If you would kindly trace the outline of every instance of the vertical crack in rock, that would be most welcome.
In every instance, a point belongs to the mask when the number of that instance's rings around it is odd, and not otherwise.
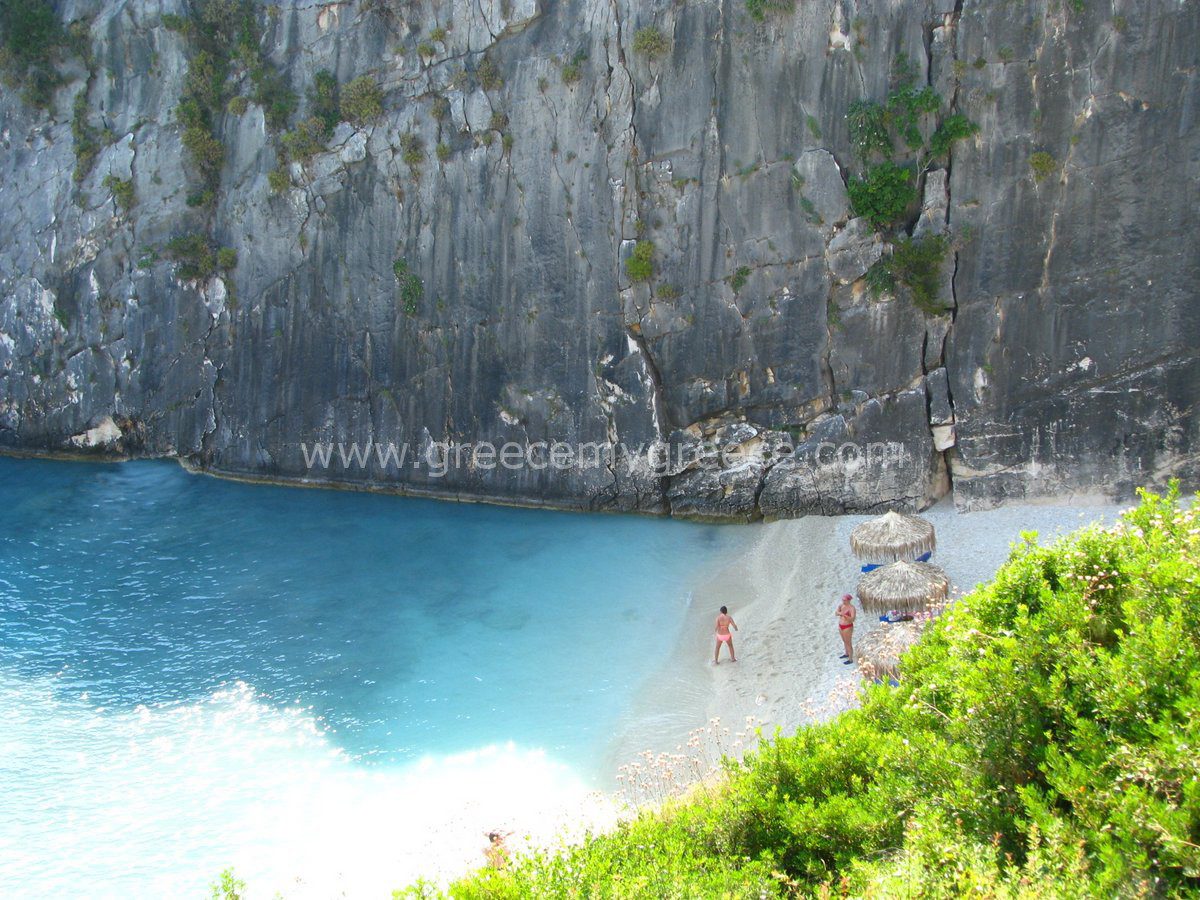
[[[953,233],[951,219],[953,209],[952,184],[954,169],[954,148],[952,144],[947,153],[945,185],[945,210],[944,225],[951,242],[951,273],[949,284],[951,297],[950,324],[942,338],[939,361],[946,374],[944,381],[951,428],[956,428],[956,421],[948,345],[954,332],[959,309],[957,289],[957,279],[959,267],[959,248]],[[965,0],[956,0],[955,5],[944,26],[953,32],[946,44],[950,49],[953,88],[948,103],[949,114],[956,114],[959,110],[959,91],[961,78],[956,70],[959,57],[960,22]],[[940,461],[944,474],[947,493],[952,496],[954,491],[953,466],[954,443],[940,452]],[[928,61],[931,80],[932,76],[932,46],[930,45]],[[927,380],[926,385],[927,404],[931,404],[932,399]],[[927,417],[930,422],[931,437],[933,433],[932,414]],[[922,353],[923,369],[925,357]]]
[[[620,284],[622,263],[619,248],[624,238],[623,226],[627,211],[632,208],[640,217],[639,200],[639,152],[636,126],[637,108],[637,87],[627,64],[619,0],[612,0],[610,7],[612,11],[615,31],[616,59],[624,75],[629,95],[629,116],[626,130],[628,144],[623,162],[626,175],[619,210],[620,221],[613,256],[617,268],[615,283]],[[670,430],[669,417],[667,413],[661,371],[641,330],[632,324],[625,324],[627,337],[639,351],[648,381],[651,419],[657,440],[664,445]],[[658,494],[656,506],[670,510],[668,495],[669,476],[665,473],[655,480]],[[642,501],[639,495],[637,502],[640,509]],[[618,474],[610,467],[615,480]],[[610,90],[612,68],[610,64]]]

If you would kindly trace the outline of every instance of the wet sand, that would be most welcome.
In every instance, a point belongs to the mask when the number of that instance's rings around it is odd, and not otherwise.
[[[645,688],[610,751],[613,772],[643,751],[677,752],[697,729],[712,729],[715,718],[735,736],[751,716],[767,737],[778,727],[786,734],[807,722],[825,719],[855,703],[860,679],[854,666],[843,664],[834,610],[841,593],[854,593],[861,565],[850,552],[850,530],[871,516],[812,517],[747,526],[746,548],[697,587],[674,654]],[[943,567],[951,578],[952,597],[958,597],[991,578],[1023,531],[1037,531],[1044,542],[1095,521],[1112,522],[1124,507],[1100,502],[1091,505],[1025,504],[972,513],[957,513],[951,502],[943,502],[922,514],[936,526],[938,545],[932,561]],[[721,664],[713,666],[714,620],[721,605],[728,606],[740,629],[733,635],[738,661],[731,663],[724,649]],[[856,640],[878,625],[878,618],[859,609]]]

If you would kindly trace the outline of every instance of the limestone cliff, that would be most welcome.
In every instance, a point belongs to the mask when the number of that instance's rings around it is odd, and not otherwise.
[[[271,478],[312,478],[556,505],[740,518],[923,505],[950,490],[963,507],[1080,490],[1125,495],[1134,485],[1197,475],[1200,332],[1200,4],[1193,0],[826,0],[627,3],[623,0],[360,0],[257,5],[225,58],[193,23],[211,0],[64,0],[54,10],[73,37],[54,62],[60,78],[45,109],[8,90],[0,101],[0,448],[182,458],[203,469]],[[846,186],[868,166],[846,117],[856,100],[884,101],[901,79],[940,98],[917,124],[923,141],[954,114],[978,126],[942,155],[922,155],[912,177],[920,198],[889,231],[855,217]],[[412,466],[307,468],[301,443],[480,441],[596,443],[627,448],[602,464],[571,469],[452,467],[441,477]],[[908,234],[946,236],[932,303],[868,278]],[[320,119],[321,84],[341,95],[362,75],[382,88],[382,110],[330,117],[305,150],[303,124]],[[740,451],[718,466],[653,466],[637,450],[658,441],[682,458],[703,440]],[[201,116],[217,146],[205,171],[180,103],[199,90],[214,94]],[[649,270],[624,265],[641,241]],[[194,73],[211,62],[219,73],[198,89]]]

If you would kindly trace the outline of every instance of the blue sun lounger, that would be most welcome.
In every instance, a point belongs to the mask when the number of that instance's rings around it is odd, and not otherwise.
[[[861,571],[864,573],[868,573],[886,564],[869,564],[861,567]],[[919,562],[929,562],[933,551],[927,551],[927,552],[918,557],[916,557],[914,561]]]

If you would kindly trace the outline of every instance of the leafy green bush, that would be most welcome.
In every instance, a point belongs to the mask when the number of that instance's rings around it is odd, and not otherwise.
[[[132,179],[121,179],[114,175],[110,174],[103,179],[102,184],[111,193],[118,208],[123,212],[127,212],[132,209],[136,202],[135,186]]]
[[[421,57],[431,58],[437,55],[438,51],[437,47],[431,42],[420,42],[417,47],[418,53]]]
[[[888,125],[895,130],[910,150],[918,150],[924,145],[924,139],[920,129],[920,124],[923,116],[935,113],[939,110],[942,101],[940,95],[929,86],[918,88],[910,83],[894,90],[887,98],[886,116]]]
[[[907,289],[918,308],[929,314],[940,314],[946,312],[939,299],[943,263],[950,246],[948,238],[943,235],[927,235],[914,238],[904,237],[895,244],[891,254],[878,260],[867,273],[868,284],[876,294],[883,291],[894,292],[901,286]]]
[[[894,154],[892,131],[897,133],[909,149],[919,150],[924,142],[919,125],[923,116],[937,112],[941,104],[941,97],[930,87],[916,88],[911,85],[893,90],[884,103],[868,100],[858,100],[851,103],[847,113],[850,138],[860,159],[866,162],[875,157],[891,159]]]
[[[491,58],[485,56],[478,66],[475,73],[480,85],[485,90],[497,90],[505,83],[498,67]]]
[[[451,112],[451,107],[450,102],[445,96],[437,96],[432,102],[430,111],[433,118],[440,121],[449,116]]]
[[[383,91],[371,76],[363,75],[349,82],[342,91],[340,102],[341,115],[344,120],[361,127],[378,118],[383,112]]]
[[[321,120],[324,124],[327,135],[331,135],[340,120],[340,113],[338,93],[338,84],[335,76],[328,70],[323,69],[316,72],[313,77],[313,83],[308,92],[308,108],[309,116]]]
[[[295,161],[304,164],[308,162],[319,153],[324,151],[329,134],[325,121],[316,117],[311,117],[299,123],[292,131],[283,135],[281,139],[282,148],[285,156],[289,161]]]
[[[66,34],[52,4],[44,0],[0,0],[0,67],[6,86],[22,88],[22,98],[31,105],[44,108],[50,105],[54,91],[64,82],[55,67],[66,39]]]
[[[225,157],[225,146],[208,129],[200,125],[190,125],[185,127],[182,136],[182,144],[188,151],[193,162],[201,173],[204,184],[214,186],[208,189],[209,195],[215,192],[215,185],[219,184],[220,173]]]
[[[794,10],[794,0],[746,0],[746,10],[754,21],[763,22],[769,13],[786,13]]]
[[[633,51],[650,59],[655,59],[666,53],[671,45],[658,27],[651,25],[639,29],[635,34],[632,46]]]
[[[284,168],[280,167],[272,170],[268,174],[268,183],[271,191],[278,194],[283,193],[290,189],[291,185],[291,178],[289,172]]]
[[[950,607],[903,658],[900,686],[873,685],[863,693],[861,708],[764,743],[741,763],[727,762],[726,779],[575,846],[515,857],[505,869],[480,871],[449,886],[453,898],[850,896],[855,897],[1195,897],[1200,873],[1200,593],[1200,504],[1182,510],[1175,487],[1166,498],[1149,494],[1113,528],[1089,527],[1047,548],[1026,534],[992,581]],[[406,896],[439,896],[426,884]]]
[[[562,82],[567,85],[573,85],[580,80],[582,76],[582,67],[583,63],[588,58],[586,51],[578,50],[569,61],[563,64],[561,72]]]
[[[424,144],[420,136],[414,133],[406,133],[400,137],[400,145],[403,161],[411,168],[417,168],[424,162],[425,158]]]
[[[255,64],[251,71],[253,87],[253,100],[263,108],[266,125],[273,131],[279,131],[286,127],[288,120],[295,111],[298,105],[296,94],[290,88],[281,74],[264,64]]]
[[[979,126],[961,114],[952,114],[944,119],[930,139],[929,151],[931,157],[940,158],[948,156],[950,149],[955,142],[971,137],[979,131]]]
[[[649,280],[654,275],[654,255],[655,247],[652,241],[646,240],[637,241],[631,254],[625,261],[626,271],[630,279],[636,282]]]
[[[247,97],[238,95],[231,98],[226,105],[226,109],[229,114],[233,116],[240,117],[248,111],[249,101]]]
[[[446,44],[448,38],[448,30],[444,27],[436,27],[430,31],[429,40],[438,43]]]
[[[439,161],[444,163],[448,160],[452,154],[450,146],[443,142],[439,142],[436,147],[436,155]]]
[[[855,216],[865,217],[875,228],[885,228],[902,220],[909,209],[917,200],[915,180],[911,171],[887,160],[867,169],[863,178],[850,178],[847,190]]]
[[[189,208],[202,208],[207,207],[214,203],[216,198],[216,191],[205,188],[200,190],[189,193],[186,198],[186,203]]]
[[[207,236],[199,233],[192,233],[171,239],[164,249],[167,257],[178,263],[176,274],[181,280],[204,280],[217,273],[218,267],[217,259]]]
[[[418,314],[420,302],[423,298],[423,283],[421,279],[410,271],[406,260],[398,257],[393,264],[393,269],[400,286],[401,305],[407,315],[412,316]]]
[[[749,266],[741,266],[735,271],[734,275],[730,277],[729,282],[734,293],[738,293],[747,282],[751,273]]]
[[[205,280],[221,272],[226,272],[236,267],[238,260],[238,253],[232,248],[224,247],[215,250],[207,235],[200,233],[191,233],[174,238],[168,242],[164,249],[166,257],[178,263],[176,274],[181,280]]]
[[[232,868],[227,868],[220,873],[219,880],[210,885],[210,900],[243,900],[246,888],[245,882],[237,877]]]
[[[1035,180],[1039,182],[1052,175],[1056,172],[1058,165],[1056,160],[1050,153],[1043,151],[1037,151],[1031,155],[1029,163],[1034,175]]]
[[[847,121],[850,140],[861,163],[868,166],[877,161],[894,161],[897,157],[896,138],[900,141],[902,155],[915,154],[917,166],[924,170],[933,160],[947,156],[954,142],[970,136],[978,131],[978,126],[961,114],[949,114],[936,128],[927,143],[924,135],[929,117],[938,114],[943,98],[931,87],[918,85],[918,69],[903,53],[893,63],[893,87],[883,102],[863,98],[852,102],[847,110]]]
[[[893,151],[892,142],[888,132],[886,107],[882,104],[868,100],[856,100],[851,103],[847,112],[847,119],[850,139],[860,159],[865,161],[876,155],[890,158]]]
[[[180,15],[172,13],[164,13],[160,20],[162,25],[166,30],[177,33],[185,33],[189,28],[190,24],[190,20]]]
[[[926,171],[937,159],[947,157],[953,144],[976,133],[979,127],[961,114],[950,114],[940,122],[926,142],[927,119],[939,111],[943,99],[930,87],[918,85],[918,68],[902,53],[895,60],[893,67],[893,88],[883,102],[866,99],[853,101],[846,112],[849,136],[857,156],[864,166],[863,175],[849,179],[848,192],[855,214],[867,218],[878,231],[903,224],[917,199],[917,173]],[[888,274],[876,268],[874,279],[878,282]],[[900,143],[899,157],[897,151],[897,137]]]

